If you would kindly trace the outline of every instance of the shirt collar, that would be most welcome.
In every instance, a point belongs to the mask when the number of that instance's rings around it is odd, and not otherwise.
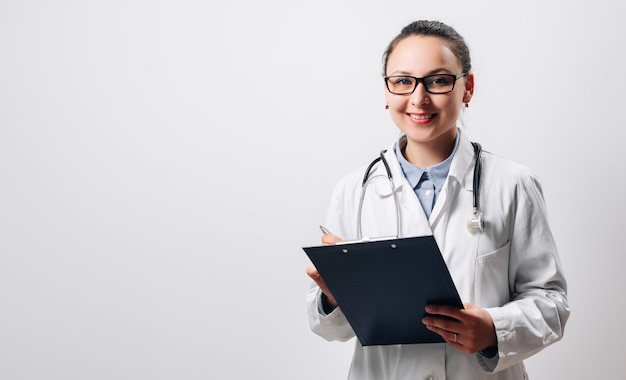
[[[427,172],[429,178],[433,183],[437,190],[441,189],[449,172],[452,160],[458,148],[460,137],[460,131],[457,127],[457,134],[452,153],[444,161],[426,168],[421,168],[412,164],[405,159],[402,152],[406,146],[406,137],[404,134],[394,145],[394,151],[404,174],[404,175],[414,190],[420,181],[424,172]]]

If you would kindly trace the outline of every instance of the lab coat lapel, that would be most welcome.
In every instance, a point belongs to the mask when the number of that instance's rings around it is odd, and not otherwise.
[[[443,215],[449,211],[451,200],[454,194],[460,191],[473,191],[473,181],[474,152],[471,143],[459,129],[460,139],[456,154],[453,158],[448,175],[432,211],[430,219],[433,230],[441,220]],[[467,210],[468,214],[472,211]]]
[[[401,237],[420,236],[433,235],[430,224],[416,195],[411,186],[406,179],[398,161],[392,146],[384,155],[390,167],[400,206],[401,224]]]

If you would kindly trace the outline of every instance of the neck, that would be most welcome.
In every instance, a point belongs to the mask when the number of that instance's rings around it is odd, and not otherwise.
[[[453,151],[457,133],[456,128],[451,131],[451,133],[440,136],[437,140],[426,142],[419,142],[408,139],[406,139],[406,146],[403,150],[403,155],[408,162],[421,168],[426,168],[439,163],[447,159]]]

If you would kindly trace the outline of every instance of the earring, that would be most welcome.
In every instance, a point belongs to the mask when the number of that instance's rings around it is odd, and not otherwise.
[[[465,103],[465,108],[468,108],[469,107],[469,103]]]
[[[387,105],[386,104],[385,109],[389,109],[389,105]]]

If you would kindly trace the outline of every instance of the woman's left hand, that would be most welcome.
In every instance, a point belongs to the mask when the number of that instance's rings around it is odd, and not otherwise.
[[[426,306],[426,312],[431,315],[424,317],[422,321],[428,329],[440,335],[448,343],[454,347],[468,354],[472,354],[489,347],[498,345],[493,321],[489,313],[485,310],[469,303],[464,303],[464,309],[459,309],[451,306],[433,305]],[[449,318],[442,318],[438,316],[443,316]]]

